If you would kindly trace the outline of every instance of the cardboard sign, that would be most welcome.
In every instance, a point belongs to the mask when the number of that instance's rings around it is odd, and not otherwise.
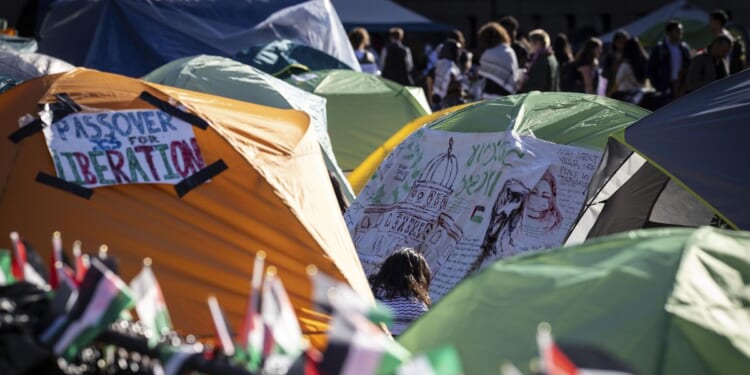
[[[53,160],[57,176],[64,180],[90,188],[119,184],[147,183],[166,184],[175,184],[203,168],[205,164],[190,124],[159,110],[123,110],[71,114],[45,128],[44,132],[48,148]]]

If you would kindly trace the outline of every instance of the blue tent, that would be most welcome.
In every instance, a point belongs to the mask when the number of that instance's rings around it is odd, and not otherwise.
[[[44,20],[40,33],[39,51],[65,60],[77,65],[133,76],[141,76],[164,64],[181,57],[202,54],[233,56],[249,46],[266,43],[279,39],[286,39],[315,48],[327,53],[357,70],[359,67],[340,20],[329,0],[280,0],[258,1],[234,0],[149,1],[135,0],[58,0],[52,4]]]

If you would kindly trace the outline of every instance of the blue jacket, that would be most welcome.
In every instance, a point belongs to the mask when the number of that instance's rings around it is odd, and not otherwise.
[[[665,39],[657,44],[652,50],[649,58],[647,74],[652,85],[658,92],[670,92],[672,87],[671,84],[671,69],[670,50]],[[691,60],[689,47],[684,41],[680,43],[680,48],[682,55],[682,65],[678,76],[680,81],[683,81],[688,69]]]

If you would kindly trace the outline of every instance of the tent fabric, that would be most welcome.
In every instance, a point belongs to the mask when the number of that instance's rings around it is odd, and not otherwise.
[[[38,47],[37,41],[33,38],[25,37],[12,36],[0,34],[0,51],[4,51],[20,53],[33,53],[37,51]]]
[[[438,31],[447,31],[451,28],[445,25],[436,23],[421,15],[407,8],[389,0],[331,0],[338,13],[345,27],[349,29],[356,27],[364,27],[371,32],[387,32],[390,27],[400,27],[407,31],[421,32]]]
[[[49,74],[63,73],[73,69],[75,67],[62,60],[42,54],[34,53],[19,53],[4,51],[0,51],[0,75],[23,81]]]
[[[230,59],[216,56],[201,55],[176,60],[155,70],[143,78],[147,81],[253,103],[283,109],[296,109],[306,112],[310,116],[311,126],[317,135],[328,168],[342,186],[345,197],[350,202],[354,200],[354,194],[346,178],[336,162],[327,128],[327,121],[325,107],[326,99],[297,88],[257,69]]]
[[[107,73],[79,68],[65,74],[51,75],[28,81],[0,96],[0,115],[9,120],[38,110],[38,103],[55,101],[55,94],[66,93],[80,105],[115,110],[153,107],[137,98],[143,90],[165,101],[172,99],[211,124],[207,130],[195,129],[195,137],[207,164],[222,159],[229,168],[179,199],[170,185],[117,185],[96,189],[90,200],[35,182],[37,172],[56,174],[42,133],[14,145],[6,136],[18,128],[15,121],[3,122],[4,144],[0,149],[0,232],[19,231],[25,239],[38,246],[48,243],[52,231],[62,231],[66,244],[80,238],[86,252],[103,243],[108,244],[111,254],[119,259],[122,277],[129,280],[139,271],[143,257],[151,257],[177,329],[200,335],[210,335],[212,330],[205,298],[210,294],[217,296],[235,327],[244,316],[254,255],[259,249],[267,252],[266,264],[276,266],[289,293],[304,332],[313,335],[326,329],[325,317],[312,311],[311,283],[304,269],[314,263],[321,271],[350,284],[363,297],[372,301],[372,296],[338,208],[315,135],[309,128],[308,116],[296,110],[282,110],[155,84]]]
[[[287,0],[261,1],[230,0],[167,1],[111,0],[107,1],[85,0],[58,0],[52,4],[41,28],[39,51],[78,65],[133,76],[141,76],[162,65],[179,58],[201,54],[233,56],[245,48],[279,39],[287,39],[316,48],[333,56],[357,70],[359,66],[340,20],[329,0]]]
[[[750,233],[726,231],[706,227],[699,229],[655,229],[630,232],[593,240],[579,246],[563,248],[502,260],[467,279],[398,338],[408,350],[419,351],[445,345],[455,345],[468,374],[496,374],[500,364],[509,360],[526,373],[531,373],[527,363],[539,355],[535,340],[536,326],[542,322],[550,322],[556,341],[600,348],[635,369],[637,374],[725,374],[742,373],[750,364],[750,320],[745,307],[750,299]]]
[[[289,40],[279,40],[269,43],[255,46],[242,51],[233,58],[237,60],[279,78],[286,78],[290,76],[294,73],[332,69],[351,69],[348,65],[325,53],[314,48],[296,43]]]
[[[378,167],[393,149],[411,134],[418,129],[431,122],[465,107],[475,104],[476,103],[469,103],[443,109],[434,113],[422,116],[408,123],[394,134],[374,151],[357,167],[349,174],[348,179],[352,186],[354,192],[358,194],[369,180]]]
[[[607,137],[614,132],[623,129],[651,112],[636,106],[601,96],[572,93],[547,93],[533,92],[528,94],[508,96],[496,100],[488,101],[457,111],[430,124],[431,129],[462,132],[493,132],[511,129],[522,135],[532,135],[538,138],[556,143],[577,146],[602,151],[607,143]],[[508,119],[513,121],[503,121],[497,119]]]
[[[406,87],[378,76],[349,70],[327,70],[289,77],[286,81],[304,90],[326,98],[327,104],[328,125],[334,152],[341,168],[345,171],[350,171],[357,167],[369,154],[410,121],[431,112],[423,90],[416,87]]]
[[[750,69],[713,83],[674,102],[627,128],[621,140],[673,178],[689,189],[700,199],[734,226],[741,229],[750,229],[750,200],[746,196],[750,189],[750,174],[741,171],[736,167],[750,165],[750,154],[740,140],[750,138],[750,130],[746,125],[750,119]]]
[[[637,36],[644,45],[648,47],[654,46],[665,37],[665,30],[666,22],[672,19],[676,19],[682,22],[684,30],[684,40],[693,48],[703,48],[711,42],[712,37],[708,29],[708,23],[709,13],[704,10],[689,3],[685,0],[676,0],[658,9],[631,23],[620,28],[626,31],[632,36]],[[599,37],[603,42],[612,42],[613,37],[616,30],[614,30]]]

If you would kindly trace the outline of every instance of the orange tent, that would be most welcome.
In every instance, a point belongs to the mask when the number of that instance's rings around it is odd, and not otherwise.
[[[159,85],[117,75],[77,68],[71,72],[43,77],[26,82],[0,96],[0,112],[4,144],[0,149],[0,234],[16,230],[47,258],[52,231],[60,230],[69,250],[71,240],[82,239],[85,252],[92,252],[101,244],[108,244],[111,254],[119,258],[122,278],[129,281],[140,269],[143,257],[151,257],[177,330],[205,336],[213,332],[206,301],[208,294],[216,295],[234,327],[239,327],[248,295],[254,254],[261,249],[267,253],[266,264],[276,266],[298,315],[303,332],[311,336],[325,330],[327,317],[314,313],[311,307],[311,284],[305,272],[306,265],[315,264],[322,271],[348,283],[366,299],[373,300],[367,282],[339,209],[315,135],[308,127],[309,119],[302,111],[276,109]],[[80,106],[114,110],[155,108],[138,97],[144,91],[163,101],[173,102],[209,123],[207,130],[194,129],[195,138],[207,165],[221,159],[229,168],[179,198],[173,186],[162,184],[127,184],[96,188],[89,199],[36,182],[38,172],[54,176],[55,169],[43,135],[39,132],[15,144],[6,137],[18,129],[16,118],[39,111],[38,103],[57,102],[56,94],[65,93]]]

